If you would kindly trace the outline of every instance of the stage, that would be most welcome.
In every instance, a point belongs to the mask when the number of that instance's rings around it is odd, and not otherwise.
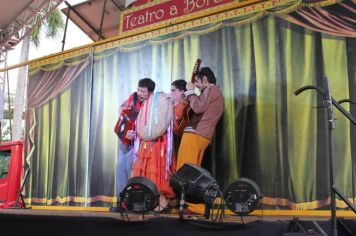
[[[168,235],[172,236],[179,235],[193,235],[197,236],[202,235],[259,235],[263,236],[284,235],[330,235],[330,224],[329,217],[302,217],[284,216],[250,215],[242,218],[234,215],[226,215],[221,223],[213,223],[210,219],[206,220],[202,215],[190,215],[186,214],[183,221],[179,220],[178,214],[166,214],[156,215],[148,214],[144,216],[130,213],[125,218],[119,213],[114,213],[102,211],[69,211],[47,210],[19,209],[0,209],[0,222],[1,232],[7,232],[13,235],[124,235]],[[339,220],[339,235],[356,235],[356,218],[349,218],[347,219]],[[344,224],[349,229],[350,234],[341,225]]]

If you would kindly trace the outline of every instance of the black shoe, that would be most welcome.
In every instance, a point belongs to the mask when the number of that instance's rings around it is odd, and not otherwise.
[[[169,214],[171,210],[172,209],[168,206],[164,207],[159,208],[159,210],[154,210],[154,214],[155,213],[154,215],[166,214]]]
[[[172,209],[168,206],[164,207],[162,210],[161,208],[161,213],[164,214],[169,214],[171,210]]]

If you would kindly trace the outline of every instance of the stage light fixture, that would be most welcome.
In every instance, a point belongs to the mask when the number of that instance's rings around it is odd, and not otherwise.
[[[178,171],[172,174],[170,182],[170,185],[173,189],[177,197],[180,198],[179,204],[179,208],[180,218],[183,219],[183,210],[185,202],[194,203],[205,203],[205,217],[209,218],[210,207],[213,205],[214,201],[217,197],[221,195],[221,192],[217,183],[215,179],[211,175],[208,171],[199,166],[192,164],[184,164]]]
[[[238,215],[246,215],[250,214],[254,210],[255,210],[263,196],[262,195],[260,190],[258,186],[255,182],[250,179],[246,178],[241,178],[236,181],[230,184],[224,192],[225,202],[226,205],[230,210]]]
[[[130,211],[137,213],[146,213],[154,209],[158,205],[159,197],[159,193],[155,184],[150,180],[144,177],[136,177],[129,179],[126,186],[120,194],[121,200],[123,205]]]

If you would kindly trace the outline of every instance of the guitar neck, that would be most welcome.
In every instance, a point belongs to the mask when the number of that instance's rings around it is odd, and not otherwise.
[[[196,75],[197,74],[193,74],[191,79],[191,83],[195,84],[194,83],[197,81],[195,79]]]
[[[196,81],[195,79],[198,72],[200,68],[201,63],[201,59],[197,59],[197,60],[194,66],[193,72],[192,74],[191,83],[195,83]]]

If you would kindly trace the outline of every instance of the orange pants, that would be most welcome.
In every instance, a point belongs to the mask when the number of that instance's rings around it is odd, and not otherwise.
[[[181,167],[186,163],[188,163],[195,164],[199,166],[201,165],[205,149],[207,148],[209,144],[209,140],[206,138],[196,134],[187,132],[183,134],[181,142],[179,148],[178,152],[177,165],[177,170]]]

